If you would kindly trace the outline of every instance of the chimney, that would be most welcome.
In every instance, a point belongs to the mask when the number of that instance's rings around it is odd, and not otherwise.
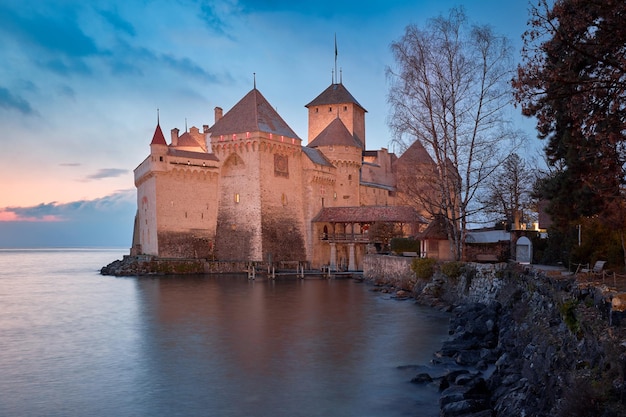
[[[223,109],[220,107],[215,107],[214,111],[215,119],[214,123],[216,123],[222,118],[223,114]]]
[[[204,134],[208,133],[209,127],[209,126],[205,124],[204,126],[203,124],[203,133],[206,133]]]
[[[177,145],[179,134],[179,129],[177,128],[175,128],[171,130],[171,145],[175,147]]]

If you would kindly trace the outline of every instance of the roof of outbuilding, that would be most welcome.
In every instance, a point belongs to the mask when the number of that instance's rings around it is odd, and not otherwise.
[[[362,149],[363,146],[360,140],[355,136],[350,133],[339,117],[337,117],[308,144],[307,146],[311,148],[322,146],[340,145],[356,147]]]
[[[255,87],[208,130],[213,135],[228,135],[232,134],[258,131],[300,139],[259,91]]]
[[[445,217],[441,215],[437,215],[430,223],[424,231],[420,234],[418,236],[419,239],[442,240],[448,240],[447,224],[449,221]]]
[[[333,83],[325,90],[313,100],[304,107],[309,107],[321,105],[336,104],[351,103],[356,105],[366,112],[367,111],[351,94],[342,83]]]
[[[328,207],[322,208],[318,214],[311,222],[346,223],[364,222],[362,223],[385,222],[422,223],[428,223],[413,207],[405,206],[360,206],[356,207]]]

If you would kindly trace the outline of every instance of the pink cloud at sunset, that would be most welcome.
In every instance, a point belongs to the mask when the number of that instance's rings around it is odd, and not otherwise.
[[[64,220],[55,215],[44,215],[40,217],[32,216],[24,216],[11,210],[10,208],[0,210],[0,222],[19,222],[17,221],[26,222],[56,222],[62,221]]]

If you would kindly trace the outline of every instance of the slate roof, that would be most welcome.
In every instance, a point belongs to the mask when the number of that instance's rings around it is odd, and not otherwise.
[[[176,157],[186,158],[193,159],[209,160],[214,161],[219,161],[216,155],[212,153],[207,153],[203,151],[195,152],[193,151],[183,150],[172,148],[168,148],[168,155]]]
[[[198,147],[202,148],[202,144],[201,144],[193,137],[191,133],[187,132],[185,132],[178,138],[177,147]]]
[[[360,206],[356,207],[324,207],[311,222],[346,223],[362,222],[364,223],[383,222],[424,223],[428,223],[413,207],[403,206]]]
[[[332,145],[339,146],[339,145],[356,147],[362,149],[363,147],[362,143],[356,136],[352,135],[342,121],[337,117],[306,146],[313,148],[321,146],[328,146]]]
[[[423,240],[427,239],[436,240],[448,240],[448,237],[446,225],[447,219],[440,215],[438,215],[427,227],[423,232],[418,235],[418,239],[422,239]]]
[[[309,107],[323,105],[336,104],[351,103],[356,105],[366,112],[367,110],[361,106],[355,98],[351,94],[341,82],[337,84],[333,83],[312,101],[304,107]]]
[[[159,123],[158,122],[152,139],[151,144],[167,145],[161,128]]]
[[[302,147],[302,150],[307,157],[314,163],[320,165],[331,167],[335,166],[325,157],[323,153],[316,149],[311,148],[307,147]]]
[[[410,165],[417,163],[427,163],[432,165],[436,164],[428,153],[424,146],[416,139],[410,147],[406,149],[402,155],[397,159],[397,163],[406,163]]]
[[[293,138],[300,139],[259,91],[255,88],[247,94],[240,101],[209,129],[212,136],[233,134],[258,131]]]

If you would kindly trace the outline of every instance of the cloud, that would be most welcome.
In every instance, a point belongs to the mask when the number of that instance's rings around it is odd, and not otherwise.
[[[10,36],[17,37],[19,41],[38,47],[53,54],[60,54],[70,57],[84,57],[100,53],[96,43],[92,38],[85,34],[78,24],[81,21],[73,10],[66,8],[55,8],[53,12],[47,14],[26,9],[27,13],[21,14],[16,10],[12,10],[8,7],[0,7],[0,27],[4,27]]]
[[[59,166],[68,167],[77,167],[83,165],[80,163],[60,163]]]
[[[28,101],[21,97],[13,94],[6,88],[0,87],[0,107],[5,108],[11,110],[16,110],[23,114],[28,115],[35,114],[35,112]]]
[[[219,79],[216,75],[208,72],[189,58],[177,58],[168,54],[164,54],[159,57],[160,61],[167,65],[167,66],[184,75],[188,75],[214,83],[218,83]]]
[[[0,247],[71,247],[104,246],[130,247],[132,238],[134,216],[136,211],[135,190],[122,190],[98,199],[77,201],[63,204],[54,202],[30,207],[7,207],[0,210]]]
[[[135,189],[118,191],[110,195],[100,198],[92,200],[82,200],[66,203],[51,202],[28,207],[10,207],[0,208],[0,221],[39,222],[51,222],[68,221],[88,218],[93,215],[101,214],[106,212],[111,213],[135,205]]]
[[[108,23],[116,29],[125,33],[131,36],[135,36],[136,32],[134,26],[129,22],[121,17],[117,10],[113,11],[103,10],[98,13],[108,22]]]
[[[232,27],[228,22],[228,18],[232,18],[232,16],[240,10],[237,4],[225,1],[223,2],[204,2],[200,4],[200,11],[199,15],[200,19],[206,23],[208,28],[214,31],[215,33],[226,36],[230,39],[234,38],[228,34]]]
[[[127,169],[107,168],[98,170],[95,174],[92,174],[86,177],[86,180],[95,180],[107,178],[111,178],[118,177],[125,174],[129,172]]]

